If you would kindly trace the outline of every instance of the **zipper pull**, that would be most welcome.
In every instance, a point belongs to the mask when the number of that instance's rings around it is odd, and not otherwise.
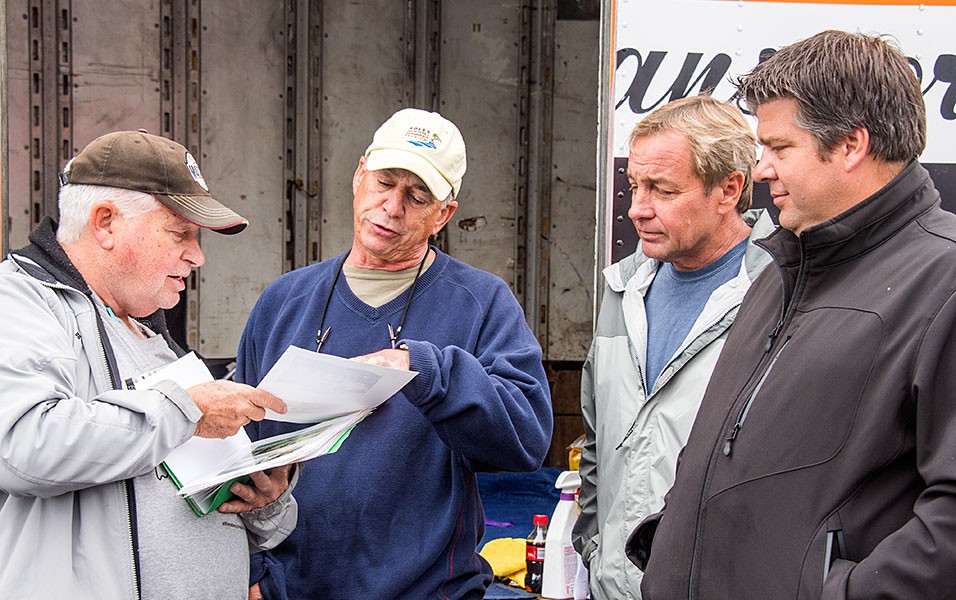
[[[741,428],[740,422],[739,422],[734,425],[730,435],[726,438],[725,443],[723,449],[723,454],[728,458],[731,454],[732,450],[732,446]]]
[[[783,318],[777,322],[774,328],[768,336],[767,343],[765,349],[765,353],[769,352],[775,339],[780,332],[782,328],[783,324]]]

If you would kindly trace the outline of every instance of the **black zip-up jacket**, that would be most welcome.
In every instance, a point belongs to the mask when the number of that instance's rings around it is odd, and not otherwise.
[[[773,256],[778,268],[768,268],[749,291],[715,369],[662,514],[645,519],[628,542],[628,554],[638,563],[649,555],[642,587],[644,600],[953,598],[956,593],[956,216],[944,211],[928,174],[915,160],[879,192],[833,219],[805,230],[800,238],[781,228],[761,243]]]

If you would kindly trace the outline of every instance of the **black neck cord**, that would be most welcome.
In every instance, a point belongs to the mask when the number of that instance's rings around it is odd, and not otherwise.
[[[343,271],[345,263],[349,255],[348,253],[340,263],[338,267],[329,290],[323,309],[317,334],[315,340],[317,346],[315,351],[320,352],[322,346],[330,334],[331,326],[327,329],[323,327],[335,287],[338,280]],[[400,322],[397,329],[393,329],[390,323],[388,325],[391,347],[396,348],[398,339],[401,332],[417,286],[417,284],[430,251],[430,247],[427,248],[424,256],[419,265],[405,304]]]

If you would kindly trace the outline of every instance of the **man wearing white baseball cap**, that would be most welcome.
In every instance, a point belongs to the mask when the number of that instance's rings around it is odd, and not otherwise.
[[[295,532],[276,548],[253,557],[251,598],[285,599],[324,598],[481,598],[492,579],[491,569],[475,551],[484,531],[484,518],[474,472],[484,470],[528,471],[539,468],[548,450],[552,428],[550,393],[541,361],[541,351],[512,292],[501,279],[457,261],[428,243],[449,221],[457,208],[466,167],[465,144],[457,127],[437,113],[405,108],[392,115],[377,131],[352,177],[354,228],[352,248],[341,256],[285,274],[270,285],[253,309],[239,348],[237,379],[255,386],[289,345],[417,372],[417,377],[355,428],[340,452],[306,463],[295,492],[302,514]],[[290,431],[301,425],[265,421],[249,426],[259,438]]]
[[[230,489],[238,496],[211,515],[196,517],[160,464],[171,451],[194,436],[223,439],[250,421],[264,418],[266,408],[285,412],[282,400],[249,386],[223,380],[185,387],[167,379],[148,389],[137,389],[131,380],[173,362],[183,352],[168,334],[162,310],[174,307],[192,269],[205,262],[197,237],[199,227],[237,234],[248,222],[211,197],[195,161],[181,144],[139,130],[106,134],[90,143],[61,173],[59,224],[48,216],[30,235],[31,245],[13,252],[0,266],[0,589],[11,598],[127,599],[132,598],[239,598],[248,594],[249,550],[274,546],[296,525],[296,505],[288,490],[289,469],[253,474],[250,485],[234,483]]]

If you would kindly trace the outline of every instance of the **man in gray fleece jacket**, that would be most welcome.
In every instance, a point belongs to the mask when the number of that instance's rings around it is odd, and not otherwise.
[[[163,138],[132,131],[111,133],[96,139],[68,164],[61,178],[59,226],[48,218],[30,235],[31,245],[13,253],[0,266],[0,589],[10,598],[246,598],[249,550],[274,547],[295,527],[296,507],[290,494],[289,468],[254,474],[249,485],[232,484],[236,498],[202,519],[194,514],[159,465],[172,450],[194,436],[220,439],[265,416],[265,408],[285,412],[281,400],[251,387],[227,381],[209,382],[185,389],[172,381],[162,381],[150,389],[132,389],[129,379],[174,361],[183,352],[169,336],[161,311],[175,306],[191,269],[205,262],[196,237],[200,227],[229,234],[241,231],[248,222],[212,198],[194,160],[183,146]]]

